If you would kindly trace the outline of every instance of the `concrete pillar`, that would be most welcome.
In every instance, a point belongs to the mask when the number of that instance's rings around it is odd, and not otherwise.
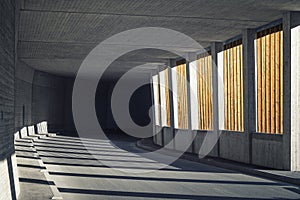
[[[299,35],[294,35],[298,32],[294,32],[299,28],[300,22],[300,12],[289,12],[284,14],[283,21],[283,57],[284,61],[283,76],[283,92],[284,98],[283,107],[284,111],[283,122],[283,128],[284,132],[283,137],[283,146],[284,164],[284,168],[293,171],[300,171],[300,154],[299,156],[300,142],[299,140],[300,136],[300,128],[299,124],[300,114],[300,83],[299,79],[300,71],[299,56],[300,58],[299,50],[300,46],[297,42]],[[293,35],[291,34],[293,29]],[[300,34],[299,30],[298,34]],[[293,37],[296,36],[297,38]]]
[[[197,57],[196,53],[188,53],[186,56],[186,72],[187,88],[187,94],[188,110],[188,129],[191,130],[192,130],[192,126],[191,113],[191,93],[189,85],[190,83],[190,62],[191,62],[197,59]]]
[[[196,60],[197,58],[197,54],[195,53],[188,53],[186,56],[186,61],[187,59],[186,66],[186,71],[187,89],[187,93],[188,111],[188,133],[191,135],[188,137],[192,137],[190,138],[192,141],[191,146],[192,147],[187,150],[190,152],[194,152],[195,147],[194,142],[195,134],[197,134],[192,131],[192,119],[191,104],[192,106],[191,97],[190,79],[190,64],[191,62]]]
[[[157,138],[158,144],[161,144],[161,146],[164,146],[164,141],[163,141],[164,139],[163,134],[162,119],[161,110],[160,112],[160,130],[157,134]],[[159,95],[159,99],[160,105],[161,107],[161,102],[160,87],[160,76],[159,72],[164,69],[161,67],[163,66],[158,66],[157,71],[158,79]]]
[[[213,137],[212,140],[213,140],[217,139],[214,137],[218,137],[219,138],[220,133],[221,133],[219,129],[219,101],[218,90],[219,86],[218,81],[219,77],[218,68],[218,54],[221,50],[222,51],[223,46],[222,43],[217,42],[213,42],[211,45],[211,49],[212,67],[212,89],[213,93],[212,91],[213,98],[212,96],[213,102],[213,129],[214,129],[212,137]],[[220,144],[218,139],[218,144],[217,142],[218,148],[218,157],[220,154],[219,149]]]
[[[247,29],[243,31],[242,41],[243,51],[243,68],[244,94],[243,101],[244,107],[244,134],[245,138],[244,151],[244,158],[245,162],[250,163],[252,162],[252,133],[256,131],[256,100],[255,95],[256,97],[255,86],[256,86],[255,81],[255,54],[254,43],[256,35],[256,31],[252,29]]]
[[[172,134],[172,140],[173,140],[175,136],[174,129],[175,124],[174,123],[174,113],[173,96],[173,88],[172,71],[172,67],[176,66],[175,65],[175,61],[171,59],[168,63],[168,75],[169,81],[168,79],[169,94],[170,116],[170,130]],[[175,148],[175,144],[173,141],[173,148]]]
[[[156,127],[155,114],[155,110],[154,105],[155,107],[154,98],[153,82],[153,78],[152,78],[154,74],[154,72],[151,72],[150,75],[149,80],[150,78],[150,83],[151,99],[153,107],[152,112],[152,117],[153,129],[152,133],[153,137],[153,141],[156,145]]]

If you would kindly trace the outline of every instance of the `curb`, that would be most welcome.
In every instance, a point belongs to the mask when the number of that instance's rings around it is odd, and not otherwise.
[[[53,195],[54,196],[50,199],[57,200],[61,200],[63,199],[57,187],[57,185],[56,187],[54,180],[51,179],[49,174],[48,171],[47,167],[42,160],[39,155],[38,151],[36,150],[34,142],[39,141],[37,140],[32,142],[33,146],[31,148],[37,153],[35,153],[37,158],[38,156],[38,161],[41,168],[44,168],[39,171],[42,173],[43,173],[46,179],[49,183],[53,183],[55,184],[49,184],[49,186]]]

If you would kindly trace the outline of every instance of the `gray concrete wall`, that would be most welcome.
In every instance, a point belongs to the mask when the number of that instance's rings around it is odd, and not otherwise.
[[[284,169],[283,154],[283,135],[270,134],[258,133],[252,133],[252,152],[248,152],[251,151],[247,144],[248,142],[248,137],[243,132],[223,131],[222,132],[219,140],[219,144],[215,145],[207,156],[213,157],[217,157],[229,160],[250,164],[248,157],[248,156],[252,155],[252,162],[251,164],[278,169]],[[195,136],[192,149],[191,145],[186,151],[191,153],[198,154],[200,149],[207,134],[211,134],[211,132],[201,131],[197,131],[195,130],[191,133],[196,135]],[[175,133],[178,134],[178,138],[175,141],[175,149],[181,151],[185,148],[189,142],[191,137],[190,133],[186,130],[175,130]],[[153,142],[161,146],[162,146],[164,140],[164,145],[172,140],[173,136],[171,128],[165,127],[162,129],[162,133],[157,134],[157,139]]]
[[[252,136],[252,164],[262,166],[279,169],[284,169],[283,154],[283,135],[269,134],[257,133],[253,133]]]
[[[14,103],[15,99],[14,92],[15,79],[14,81],[16,50],[16,14],[16,1],[12,0],[2,0],[0,8],[0,79],[0,200],[16,199],[19,193],[19,189],[18,176],[16,168],[16,160],[14,152],[14,129],[15,125],[14,114]]]
[[[163,146],[163,132],[161,127],[156,125],[156,129],[155,127],[156,130],[161,130],[156,134],[155,141],[156,139],[156,144],[162,146]]]
[[[64,115],[64,124],[63,131],[70,133],[75,132],[77,132],[76,131],[73,119],[72,110],[72,93],[73,89],[74,79],[70,78],[67,78],[66,81],[65,86],[65,90]]]
[[[194,147],[193,153],[198,154],[199,154],[199,152],[204,140],[207,135],[208,134],[212,134],[212,132],[200,131],[194,131],[192,132],[197,135],[195,135],[194,144],[193,143]],[[208,156],[217,157],[218,155],[218,146],[216,143],[212,149],[208,155]]]
[[[35,70],[21,61],[17,61],[15,77],[15,111],[14,115],[15,119],[15,132],[26,126],[35,125],[42,121],[48,121],[49,131],[59,131],[70,126],[71,126],[70,118],[66,117],[66,113],[72,113],[69,109],[71,105],[71,101],[65,101],[65,97],[70,97],[72,90],[72,84],[67,84],[66,78],[53,75]],[[69,91],[65,93],[67,86]]]
[[[170,149],[174,149],[174,144],[173,137],[174,137],[173,133],[173,129],[169,127],[163,127],[162,132],[163,130],[163,139],[165,147],[167,144],[169,148],[170,146]]]
[[[33,69],[21,61],[18,61],[16,66],[15,81],[15,130],[17,131],[24,127],[25,126],[32,125],[32,88],[34,72],[34,69]]]
[[[64,126],[64,120],[65,90],[65,78],[38,71],[35,71],[33,80],[32,93],[32,123],[36,124],[42,121],[48,121],[48,131],[60,131]]]
[[[184,151],[192,153],[193,151],[192,144],[191,139],[192,141],[192,136],[189,134],[191,134],[188,130],[184,130],[174,129],[175,133],[175,140],[174,138],[175,145],[175,149],[179,151]],[[189,145],[190,144],[192,145]]]
[[[249,156],[249,152],[247,148],[244,147],[248,147],[248,142],[247,138],[243,132],[242,132],[222,131],[219,141],[220,155],[221,158],[223,158],[235,161],[247,163],[248,161],[248,157],[244,155],[248,154]]]

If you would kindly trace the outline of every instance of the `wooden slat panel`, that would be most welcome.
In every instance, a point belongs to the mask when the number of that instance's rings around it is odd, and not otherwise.
[[[197,73],[198,95],[198,126],[199,130],[211,130],[212,128],[212,82],[211,78],[212,74],[211,70],[212,70],[211,56],[208,53],[200,55],[197,61],[197,69],[198,73]]]
[[[187,129],[188,127],[188,115],[187,98],[187,94],[186,75],[186,64],[179,64],[181,65],[177,65],[176,69],[177,73],[177,90],[178,108],[178,128],[183,129]]]
[[[257,132],[274,133],[283,133],[283,57],[282,26],[278,26],[261,32],[257,34],[257,38],[256,42],[257,46],[257,114]]]
[[[241,41],[236,41],[224,46],[225,49],[223,54],[224,58],[223,60],[224,74],[225,109],[225,129],[235,131],[243,131],[244,126],[243,115],[243,88],[242,55],[242,46]]]

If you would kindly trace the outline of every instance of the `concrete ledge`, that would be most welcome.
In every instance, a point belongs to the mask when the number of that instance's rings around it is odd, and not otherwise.
[[[179,158],[181,159],[185,159],[191,161],[197,162],[222,168],[240,172],[246,174],[272,180],[284,182],[300,186],[300,172],[295,172],[280,170],[275,170],[264,168],[259,167],[251,165],[248,165],[232,161],[216,158],[207,157],[202,159],[199,159],[196,155],[189,153],[185,153]],[[152,139],[142,139],[137,142],[136,145],[138,147],[148,151],[154,151],[160,148],[159,146],[155,145],[152,141]],[[169,151],[164,151],[164,153],[172,155],[173,150],[167,150]]]

